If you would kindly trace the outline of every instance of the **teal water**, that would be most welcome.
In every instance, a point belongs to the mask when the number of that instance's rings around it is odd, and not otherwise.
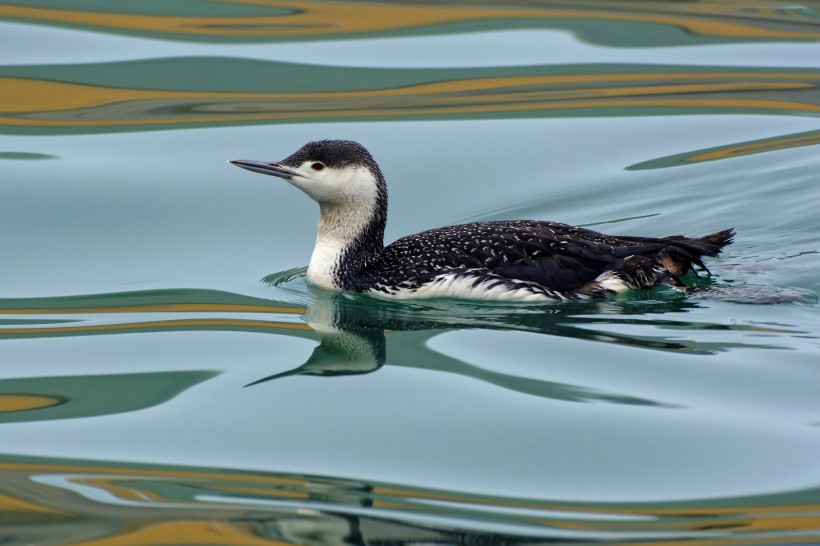
[[[449,4],[196,1],[116,4],[85,2],[8,2],[0,7],[0,468],[0,537],[5,544],[531,544],[552,542],[678,544],[816,544],[820,538],[820,215],[820,90],[820,25],[815,4],[774,2]],[[229,158],[282,159],[307,141],[323,138],[358,139],[374,154],[389,182],[388,239],[446,224],[506,218],[550,219],[624,235],[703,234],[734,226],[739,235],[720,259],[707,262],[714,276],[691,295],[660,287],[594,302],[516,305],[443,300],[392,302],[315,290],[304,281],[319,212],[312,201],[279,180],[250,174],[225,163]]]

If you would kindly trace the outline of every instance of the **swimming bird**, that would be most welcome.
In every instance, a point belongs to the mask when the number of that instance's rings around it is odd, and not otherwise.
[[[476,222],[439,228],[403,237],[384,247],[384,233],[387,216],[387,189],[385,179],[374,158],[360,143],[344,140],[311,141],[281,162],[231,160],[233,164],[251,171],[282,178],[311,197],[320,205],[317,240],[307,270],[307,281],[324,289],[353,291],[394,298],[452,297],[476,299],[529,301],[578,299],[600,297],[635,288],[647,288],[660,283],[685,288],[680,276],[697,269],[709,272],[701,260],[702,256],[716,257],[734,238],[733,228],[695,239],[677,235],[658,238],[608,235],[582,228],[550,221],[518,220]]]

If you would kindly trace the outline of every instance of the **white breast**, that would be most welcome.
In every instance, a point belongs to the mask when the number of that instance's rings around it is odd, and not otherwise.
[[[339,288],[334,278],[333,272],[338,263],[341,256],[345,249],[345,243],[338,240],[319,237],[316,242],[309,264],[307,272],[307,280],[311,283],[321,288],[333,290]]]
[[[553,301],[557,299],[567,299],[558,292],[546,292],[541,288],[535,292],[528,289],[527,283],[520,281],[516,282],[522,287],[512,289],[505,283],[498,283],[498,279],[488,279],[476,284],[476,277],[461,274],[443,274],[436,277],[430,282],[416,289],[396,288],[386,287],[390,293],[386,294],[378,290],[371,290],[369,294],[380,297],[405,299],[446,297],[464,299],[526,302]]]

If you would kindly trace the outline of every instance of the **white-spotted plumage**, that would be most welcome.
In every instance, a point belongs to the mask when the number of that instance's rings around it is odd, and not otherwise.
[[[332,140],[308,143],[292,155],[278,163],[238,160],[231,162],[249,170],[283,178],[309,195],[321,205],[317,239],[308,269],[308,280],[319,287],[372,293],[381,297],[404,298],[452,297],[459,298],[525,301],[594,297],[661,283],[684,287],[679,277],[697,267],[705,270],[701,256],[717,256],[722,247],[732,242],[734,231],[730,229],[699,238],[676,236],[660,238],[613,236],[554,222],[523,220],[484,222],[444,227],[404,237],[384,248],[383,238],[387,212],[387,188],[381,171],[367,150],[356,142]]]

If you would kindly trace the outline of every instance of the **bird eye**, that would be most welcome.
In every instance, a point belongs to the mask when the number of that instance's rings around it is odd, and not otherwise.
[[[313,170],[320,171],[324,169],[325,167],[326,166],[322,163],[320,162],[316,162],[312,164],[311,167]]]

